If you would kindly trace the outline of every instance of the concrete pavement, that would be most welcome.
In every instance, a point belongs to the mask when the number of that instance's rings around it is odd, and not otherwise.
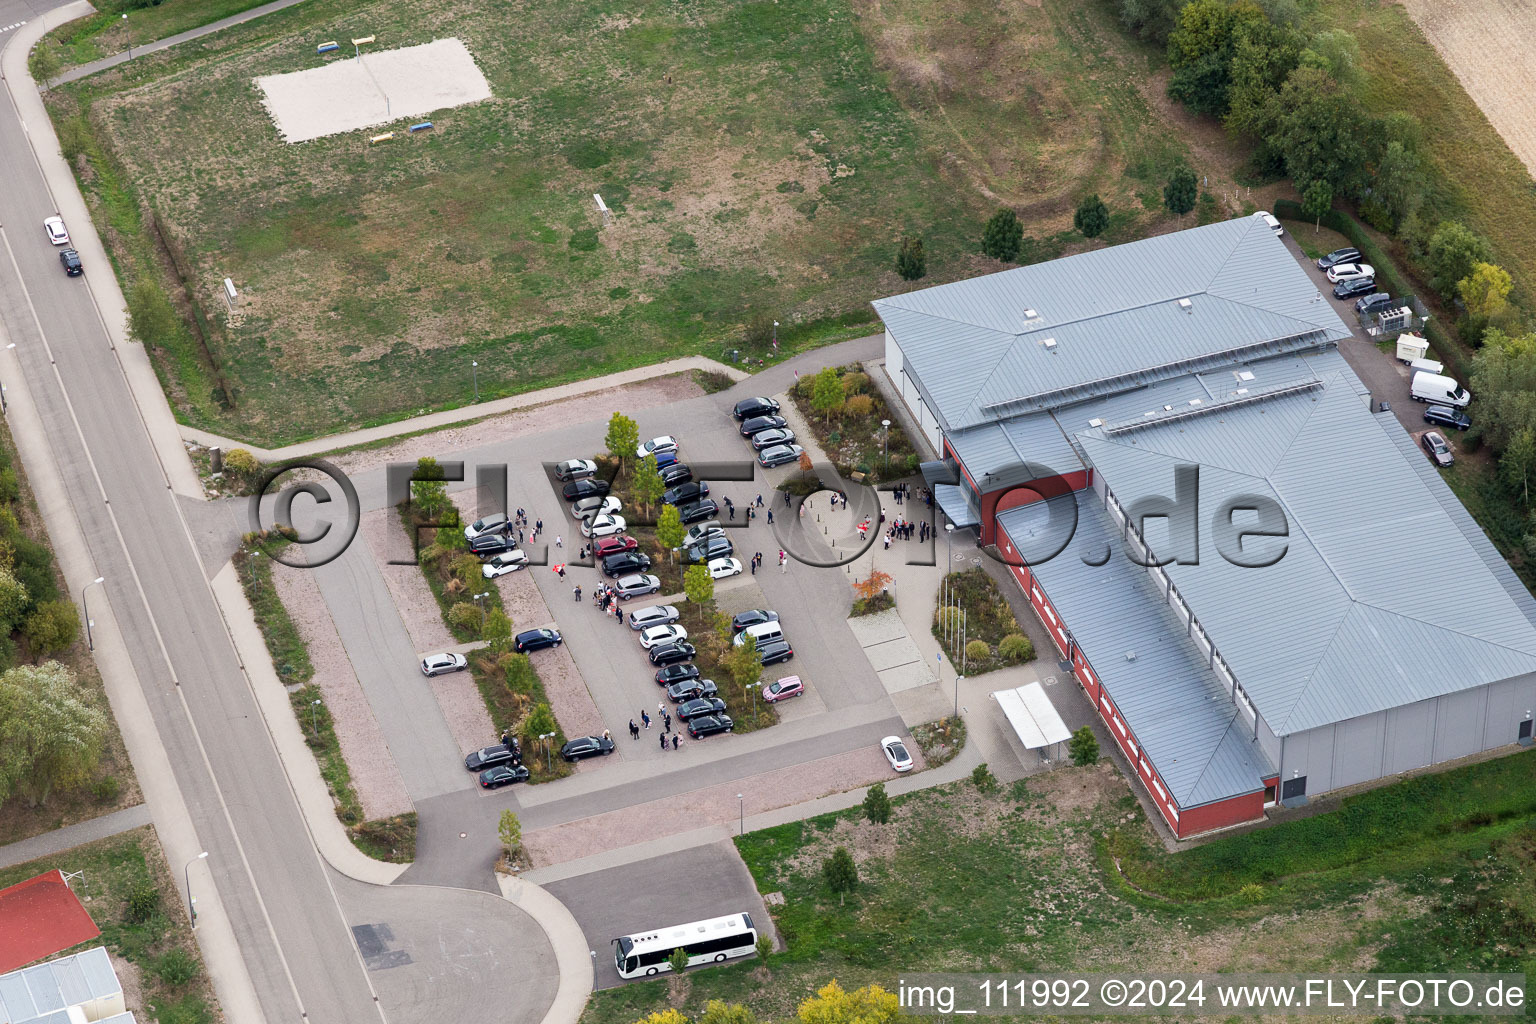
[[[70,849],[81,844],[92,842],[152,823],[152,818],[147,804],[139,804],[0,847],[0,868],[6,868]]]

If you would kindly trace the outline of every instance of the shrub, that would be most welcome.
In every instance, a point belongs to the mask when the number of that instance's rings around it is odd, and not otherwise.
[[[984,228],[982,243],[983,254],[1003,262],[1015,262],[1022,247],[1023,231],[1020,221],[1012,209],[1004,208],[997,211],[987,222]]]
[[[858,882],[857,868],[847,848],[839,845],[823,864],[823,876],[832,892],[842,894],[853,891]]]
[[[26,618],[23,631],[34,655],[48,655],[66,648],[77,639],[80,628],[79,614],[73,603],[67,600],[51,600],[40,603]]]
[[[773,950],[773,941],[771,937],[765,933],[760,933],[755,946],[757,954],[760,960],[767,960]]]
[[[1083,199],[1075,211],[1073,221],[1074,227],[1088,238],[1096,237],[1108,227],[1110,216],[1106,206],[1096,193]]]
[[[861,418],[870,416],[873,412],[874,404],[873,400],[869,395],[857,394],[848,399],[845,406],[845,410],[848,415]]]
[[[968,662],[979,664],[983,663],[989,659],[991,654],[991,648],[984,640],[970,640],[965,647],[965,655]]]
[[[676,948],[668,956],[667,961],[674,974],[681,974],[686,970],[690,958],[688,953],[682,948]]]
[[[260,463],[251,452],[243,448],[234,448],[223,454],[223,465],[226,470],[237,475],[245,477],[254,475],[260,469]]]
[[[468,592],[477,592],[484,579],[481,568],[481,563],[474,555],[466,553],[458,556],[452,561],[452,571],[455,577],[464,587]]]
[[[1251,882],[1243,885],[1238,891],[1238,895],[1245,901],[1251,903],[1259,903],[1264,901],[1265,897],[1265,892],[1264,887],[1260,884],[1255,882]]]
[[[1076,766],[1086,766],[1096,763],[1099,758],[1099,747],[1091,727],[1084,725],[1074,732],[1069,743],[1069,752]]]
[[[971,777],[973,783],[980,792],[988,794],[995,792],[998,787],[997,779],[990,771],[986,763],[977,765],[973,771]]]
[[[97,801],[103,804],[109,804],[115,801],[118,797],[120,786],[116,777],[108,775],[97,780],[92,785],[92,794]]]
[[[866,392],[870,384],[870,379],[868,375],[861,372],[850,372],[842,375],[841,384],[845,395],[852,396]]]
[[[863,803],[863,811],[866,817],[871,823],[884,824],[888,822],[891,810],[891,802],[887,794],[883,783],[875,783],[866,793]]]
[[[1023,803],[1029,798],[1028,780],[1021,778],[1013,782],[1010,787],[1010,797],[1014,802]]]
[[[926,258],[921,238],[905,237],[902,241],[896,260],[896,271],[905,280],[912,281],[917,280],[926,275]]]
[[[505,646],[512,636],[512,622],[508,616],[502,609],[492,608],[487,611],[483,628],[480,631],[482,639],[489,641],[493,647]]]
[[[160,900],[160,892],[150,880],[142,879],[134,883],[127,897],[125,911],[125,917],[128,922],[136,924],[146,922],[158,912]]]
[[[504,809],[501,814],[498,827],[498,834],[504,848],[509,854],[516,852],[521,846],[521,825],[516,813],[509,809]]]
[[[999,642],[998,651],[1000,657],[1010,664],[1020,664],[1031,660],[1036,656],[1031,640],[1022,634],[1013,633],[1006,636]]]
[[[481,613],[478,607],[472,602],[458,602],[450,608],[447,616],[449,627],[457,633],[463,631],[474,632],[478,631],[481,621]]]
[[[198,965],[195,959],[183,949],[178,947],[170,950],[156,959],[151,970],[161,982],[172,987],[179,987],[192,981],[198,975]]]

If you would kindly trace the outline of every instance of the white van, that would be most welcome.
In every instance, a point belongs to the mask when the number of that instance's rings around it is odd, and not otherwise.
[[[735,646],[742,646],[748,636],[752,637],[760,650],[767,643],[784,640],[784,635],[779,623],[775,621],[755,624],[736,634],[732,641]]]
[[[1414,374],[1411,383],[1411,396],[1415,401],[1447,405],[1460,408],[1469,405],[1471,395],[1452,378],[1441,375],[1421,372]]]

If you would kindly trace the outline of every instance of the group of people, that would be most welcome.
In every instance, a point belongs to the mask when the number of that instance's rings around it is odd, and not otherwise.
[[[605,615],[612,615],[621,625],[625,622],[624,613],[618,594],[610,584],[603,582],[592,589],[590,597],[591,602]],[[582,596],[582,587],[577,583],[573,588],[574,601],[580,603]]]
[[[671,732],[672,716],[667,710],[664,703],[658,702],[658,715],[663,725],[658,737],[660,748],[665,751],[669,746],[674,750],[678,749],[679,743],[679,734]],[[629,722],[629,730],[632,740],[638,740],[641,729],[632,718]],[[652,720],[647,711],[642,709],[640,713],[640,718],[646,731],[650,729]]]
[[[884,548],[888,550],[892,540],[913,540],[926,541],[931,533],[931,528],[927,520],[915,522],[899,519],[895,519],[886,531],[884,539]]]

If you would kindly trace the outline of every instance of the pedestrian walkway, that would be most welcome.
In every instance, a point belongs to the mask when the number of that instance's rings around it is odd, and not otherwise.
[[[0,868],[7,868],[68,850],[80,845],[118,834],[152,823],[149,807],[145,804],[138,804],[108,814],[0,847]]]

